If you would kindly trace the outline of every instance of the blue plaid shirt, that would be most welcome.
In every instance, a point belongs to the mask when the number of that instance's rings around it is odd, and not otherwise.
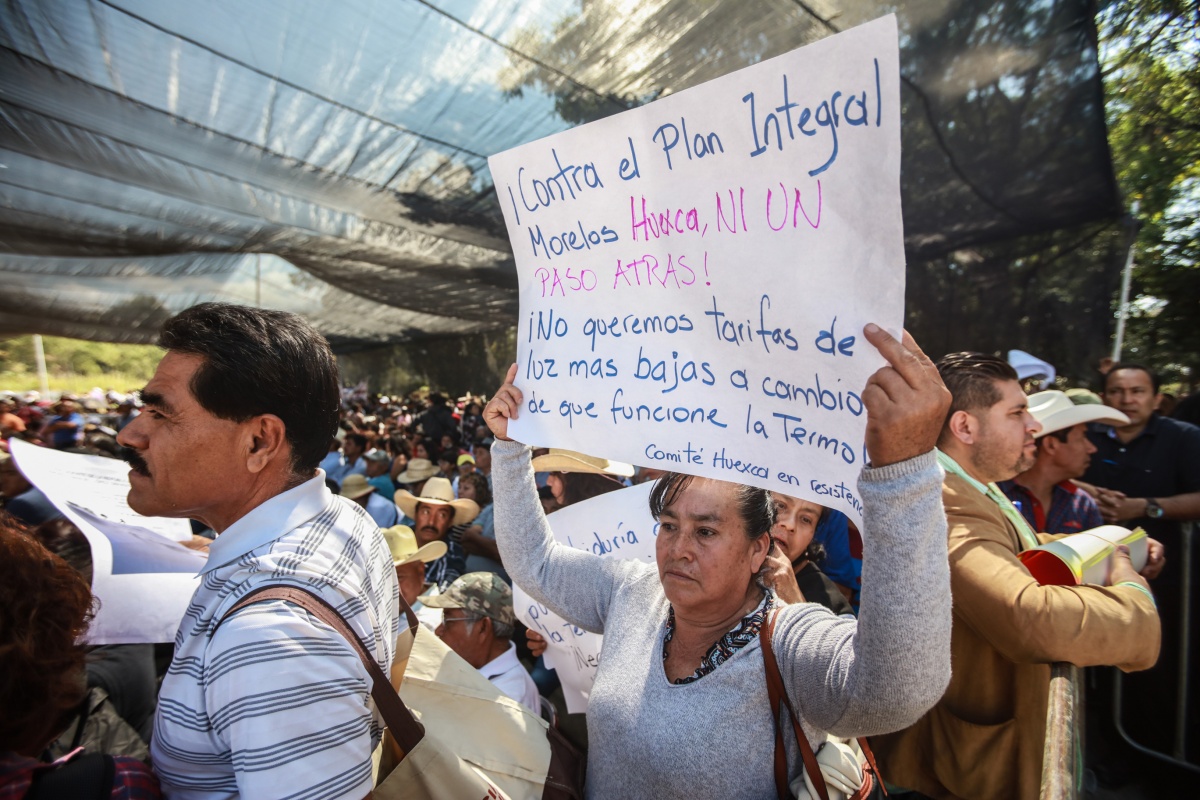
[[[1054,534],[1076,533],[1105,525],[1095,500],[1068,480],[1053,486],[1051,505],[1048,513],[1030,490],[1012,480],[997,483],[999,487],[1036,531]]]

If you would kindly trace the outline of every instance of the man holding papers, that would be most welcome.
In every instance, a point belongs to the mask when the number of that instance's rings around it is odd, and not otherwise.
[[[1126,671],[1147,669],[1157,661],[1161,630],[1155,603],[1144,578],[1135,573],[1124,550],[1115,554],[1110,586],[1040,586],[1018,558],[1019,553],[1053,537],[1037,534],[994,483],[1018,475],[1031,465],[1041,424],[1032,416],[1014,370],[1002,360],[973,352],[945,356],[937,366],[954,399],[938,443],[939,459],[946,473],[942,496],[949,523],[949,556],[954,607],[951,645],[953,672],[948,690],[935,708],[907,730],[876,739],[875,751],[888,782],[937,798],[1037,798],[1041,776],[1050,664],[1062,660],[1079,665],[1115,665]]]

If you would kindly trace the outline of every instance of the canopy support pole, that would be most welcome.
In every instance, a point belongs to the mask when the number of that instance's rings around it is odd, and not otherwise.
[[[39,389],[43,399],[49,395],[48,378],[45,360],[42,337],[40,334],[33,334],[32,338],[34,349],[35,360],[39,383]]]
[[[1139,203],[1136,199],[1132,205],[1131,213],[1129,219],[1131,231],[1126,261],[1123,272],[1121,293],[1118,314],[1117,328],[1112,353],[1112,360],[1120,363],[1129,305],[1129,297],[1137,237],[1139,227],[1136,216],[1139,208]]]

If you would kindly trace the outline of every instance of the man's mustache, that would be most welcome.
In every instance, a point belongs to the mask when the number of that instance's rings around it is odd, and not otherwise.
[[[119,457],[130,465],[133,470],[144,477],[150,477],[150,472],[147,464],[141,455],[134,449],[127,447],[122,447],[119,453]]]

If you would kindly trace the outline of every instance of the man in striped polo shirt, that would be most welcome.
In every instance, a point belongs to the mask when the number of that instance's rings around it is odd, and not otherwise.
[[[371,679],[346,639],[299,608],[279,600],[256,603],[217,623],[247,593],[263,585],[296,585],[314,592],[338,610],[387,674],[399,629],[398,587],[389,551],[374,522],[359,505],[330,494],[318,466],[336,429],[339,397],[336,363],[325,339],[300,317],[280,312],[210,303],[188,309],[165,323],[159,343],[167,352],[142,394],[145,410],[119,434],[131,467],[129,505],[142,514],[197,519],[218,532],[200,583],[177,632],[175,656],[161,688],[150,754],[166,795],[172,798],[364,798],[371,790],[371,754],[380,737],[382,722],[370,697]]]

